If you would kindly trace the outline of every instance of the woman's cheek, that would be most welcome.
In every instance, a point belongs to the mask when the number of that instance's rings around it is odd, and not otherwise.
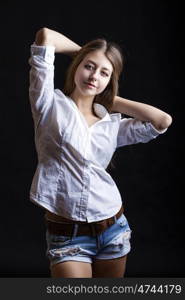
[[[108,83],[108,81],[105,81],[102,85],[102,90],[103,90],[107,87]]]
[[[102,87],[103,86],[99,87],[97,93],[98,91],[98,95],[99,94],[104,91],[105,87],[104,86]]]

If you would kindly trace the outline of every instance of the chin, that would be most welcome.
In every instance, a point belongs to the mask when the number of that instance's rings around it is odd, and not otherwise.
[[[97,94],[92,91],[83,91],[80,93],[84,96],[97,96],[95,95]]]

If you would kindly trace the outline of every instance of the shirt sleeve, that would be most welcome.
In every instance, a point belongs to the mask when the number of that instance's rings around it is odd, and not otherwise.
[[[146,143],[155,138],[160,134],[166,132],[167,128],[161,131],[157,130],[151,123],[152,122],[145,122],[132,118],[124,118],[120,120],[120,124],[118,132],[117,141],[117,148],[120,147],[132,144],[141,143]]]
[[[31,47],[31,56],[29,59],[29,63],[31,67],[30,72],[30,77],[29,96],[31,107],[33,117],[34,121],[38,122],[38,118],[51,106],[53,100],[54,90],[54,60],[55,46],[38,46],[34,43]]]

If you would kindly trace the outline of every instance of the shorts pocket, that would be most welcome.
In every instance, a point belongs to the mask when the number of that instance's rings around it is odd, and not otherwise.
[[[63,243],[69,240],[71,240],[71,237],[70,236],[58,235],[52,235],[52,243]]]
[[[53,246],[58,247],[59,247],[64,245],[68,243],[72,240],[72,237],[71,236],[67,236],[61,235],[52,234],[47,231],[47,240],[49,245],[50,243],[50,247],[52,244],[52,248]]]

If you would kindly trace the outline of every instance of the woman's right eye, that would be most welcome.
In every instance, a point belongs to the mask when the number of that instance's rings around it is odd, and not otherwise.
[[[93,66],[89,64],[86,64],[85,67],[90,70],[94,69],[93,68]]]

